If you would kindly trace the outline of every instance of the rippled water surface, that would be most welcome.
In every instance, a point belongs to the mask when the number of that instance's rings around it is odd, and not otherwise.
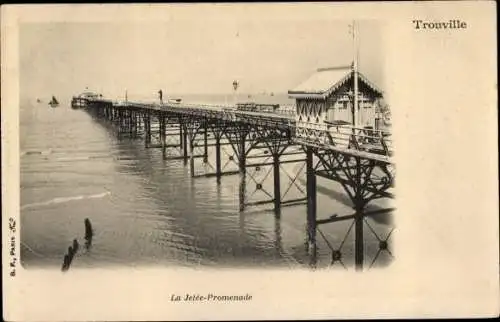
[[[75,237],[83,245],[84,218],[90,218],[95,232],[92,247],[87,251],[81,248],[71,267],[101,267],[105,265],[127,266],[153,264],[166,266],[273,267],[290,267],[303,266],[308,261],[304,249],[306,212],[305,205],[283,208],[280,220],[275,217],[269,205],[263,208],[249,208],[241,214],[238,209],[238,188],[240,180],[238,175],[223,177],[219,186],[214,178],[191,178],[188,167],[181,160],[163,160],[160,149],[146,148],[142,138],[119,138],[115,130],[95,120],[83,110],[71,110],[65,102],[55,109],[34,100],[24,100],[20,108],[21,218],[22,262],[25,267],[47,267],[60,268],[65,252]],[[318,217],[325,217],[335,213],[348,214],[352,212],[348,199],[337,184],[318,178]],[[350,222],[320,227],[332,245],[341,244]],[[282,170],[282,193],[286,190],[290,181],[301,168],[302,164],[286,164]],[[287,198],[304,197],[305,183],[303,173],[287,193]],[[330,250],[322,237],[318,235],[319,262],[329,264]],[[250,177],[247,192],[249,201],[258,201],[266,198],[262,191],[253,192],[255,184]],[[375,237],[367,233],[366,246],[370,258],[374,256],[378,245]],[[387,234],[389,227],[384,219],[372,221],[370,225],[382,235]],[[345,241],[344,262],[352,262],[352,236]],[[228,161],[232,151],[225,145],[222,164],[228,163],[227,169],[236,169],[235,165]],[[248,171],[258,182],[269,170],[264,168],[257,172]],[[272,192],[272,173],[263,182],[264,190]],[[196,171],[209,168],[197,159]],[[214,151],[210,150],[209,163],[214,164]],[[387,255],[380,255],[380,263],[387,262]]]

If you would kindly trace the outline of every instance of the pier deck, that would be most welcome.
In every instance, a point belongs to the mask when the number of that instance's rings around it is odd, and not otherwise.
[[[183,103],[165,104],[128,101],[130,102],[115,102],[108,100],[94,100],[93,103],[106,102],[112,104],[115,108],[122,109],[134,109],[145,112],[161,112],[179,116],[184,116],[204,118],[226,122],[237,122],[252,125],[291,130],[292,135],[291,139],[303,145],[309,145],[318,148],[340,152],[354,156],[386,163],[392,163],[392,146],[384,148],[384,145],[391,144],[390,132],[385,131],[369,130],[373,133],[368,134],[366,129],[351,127],[353,126],[325,125],[321,130],[328,139],[327,141],[318,139],[314,140],[309,140],[299,139],[294,137],[296,124],[295,117],[295,111],[288,109],[281,110],[279,109],[272,113],[268,112],[239,111],[234,107],[224,105],[210,104],[195,104]],[[348,145],[350,139],[359,142],[359,144]],[[364,144],[360,141],[367,141],[371,141],[371,144]],[[378,153],[370,152],[377,149]],[[339,129],[345,130],[340,133]],[[381,143],[382,139],[386,142]]]

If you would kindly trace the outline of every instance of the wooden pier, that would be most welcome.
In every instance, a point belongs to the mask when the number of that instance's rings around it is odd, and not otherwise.
[[[241,180],[239,190],[239,210],[243,211],[248,207],[271,203],[278,218],[284,206],[306,203],[307,207],[306,245],[312,266],[316,265],[318,225],[331,224],[341,221],[352,221],[347,234],[354,228],[354,253],[356,270],[362,270],[365,262],[364,232],[365,224],[380,242],[375,260],[381,251],[390,253],[388,246],[389,233],[384,239],[377,236],[366,221],[367,217],[395,210],[390,208],[373,211],[366,210],[369,203],[376,199],[394,197],[392,191],[395,173],[392,155],[391,133],[380,129],[364,128],[331,122],[326,119],[329,96],[309,98],[297,98],[297,105],[294,110],[276,108],[271,111],[242,110],[228,106],[175,103],[137,102],[130,101],[119,103],[100,98],[90,98],[85,105],[88,112],[115,125],[119,133],[135,137],[142,136],[146,147],[161,148],[164,160],[179,159],[188,165],[192,177],[215,177],[220,184],[223,176],[239,174]],[[325,219],[317,219],[317,177],[329,179],[340,184],[352,203],[353,213],[333,216]],[[285,198],[287,189],[282,192],[280,165],[285,163],[305,163],[306,189],[303,198]],[[248,177],[247,169],[272,166],[273,191],[267,193],[269,199],[252,202],[246,200],[247,195],[263,189],[262,183]],[[214,172],[196,173],[195,160],[200,159],[207,164],[209,147],[215,149],[215,161]],[[234,154],[228,156],[228,162],[237,163],[237,170],[226,171],[220,148],[225,145],[231,147]],[[342,262],[342,247],[333,247],[327,242],[331,249],[331,263]],[[296,185],[298,174],[288,175],[291,185]],[[342,86],[349,87],[349,79],[344,79]]]

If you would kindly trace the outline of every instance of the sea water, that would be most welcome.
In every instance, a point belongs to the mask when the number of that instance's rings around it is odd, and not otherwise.
[[[191,178],[188,167],[180,160],[163,160],[161,149],[145,148],[143,139],[118,136],[115,130],[94,119],[84,110],[71,110],[69,96],[59,97],[61,105],[53,108],[33,97],[22,97],[20,109],[21,223],[21,259],[23,267],[60,269],[64,256],[75,238],[81,244],[71,267],[139,266],[143,265],[251,268],[256,267],[306,267],[310,260],[305,250],[306,230],[306,208],[304,204],[291,207],[284,207],[279,218],[274,215],[271,204],[260,207],[250,207],[240,213],[238,203],[239,175],[224,176],[219,186],[214,178]],[[352,220],[320,226],[318,234],[318,266],[328,267],[331,261],[331,250],[342,246],[343,262],[352,268],[354,235],[350,228]],[[334,214],[352,214],[352,205],[339,184],[318,177],[318,218],[324,218]],[[288,189],[285,199],[304,197],[305,185],[303,163],[282,165],[282,194]],[[265,192],[272,194],[273,177],[265,166],[257,172],[248,168],[247,201],[269,199]],[[379,240],[365,227],[365,257],[368,266],[377,253]],[[193,95],[181,97],[186,102],[224,103],[231,100],[231,95]],[[370,226],[382,238],[388,234],[392,226],[387,218],[381,220],[370,220]],[[248,100],[258,100],[262,103],[292,104],[285,95],[268,95],[267,97],[247,96]],[[238,169],[228,156],[234,155],[230,146],[223,146],[222,162],[226,170]],[[91,221],[94,233],[90,249],[84,248],[85,217]],[[382,251],[375,264],[383,265],[391,261],[391,256]],[[215,152],[209,149],[209,163],[214,164]],[[254,192],[256,182],[262,182],[263,189]],[[195,168],[203,170],[204,165],[198,160]],[[288,190],[290,183],[298,172],[298,177]],[[337,263],[334,267],[343,267]]]

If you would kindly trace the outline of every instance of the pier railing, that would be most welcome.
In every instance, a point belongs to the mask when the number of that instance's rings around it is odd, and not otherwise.
[[[355,156],[387,163],[392,163],[391,159],[393,152],[393,147],[391,133],[388,131],[355,127],[347,125],[314,124],[314,126],[307,127],[299,126],[295,126],[295,136],[294,141],[305,146],[311,146],[327,150],[331,150],[346,153]]]
[[[308,124],[309,127],[296,123],[295,116],[295,105],[283,105],[272,112],[239,110],[232,105],[216,104],[190,103],[181,102],[179,103],[151,101],[113,101],[114,106],[127,108],[131,107],[135,108],[168,112],[179,115],[184,115],[222,120],[227,122],[242,123],[257,126],[273,127],[287,130],[294,141],[299,144],[348,153],[355,156],[371,159],[387,163],[392,163],[391,159],[393,148],[391,132],[385,130],[355,127],[346,124],[338,125],[325,123],[315,124]]]

